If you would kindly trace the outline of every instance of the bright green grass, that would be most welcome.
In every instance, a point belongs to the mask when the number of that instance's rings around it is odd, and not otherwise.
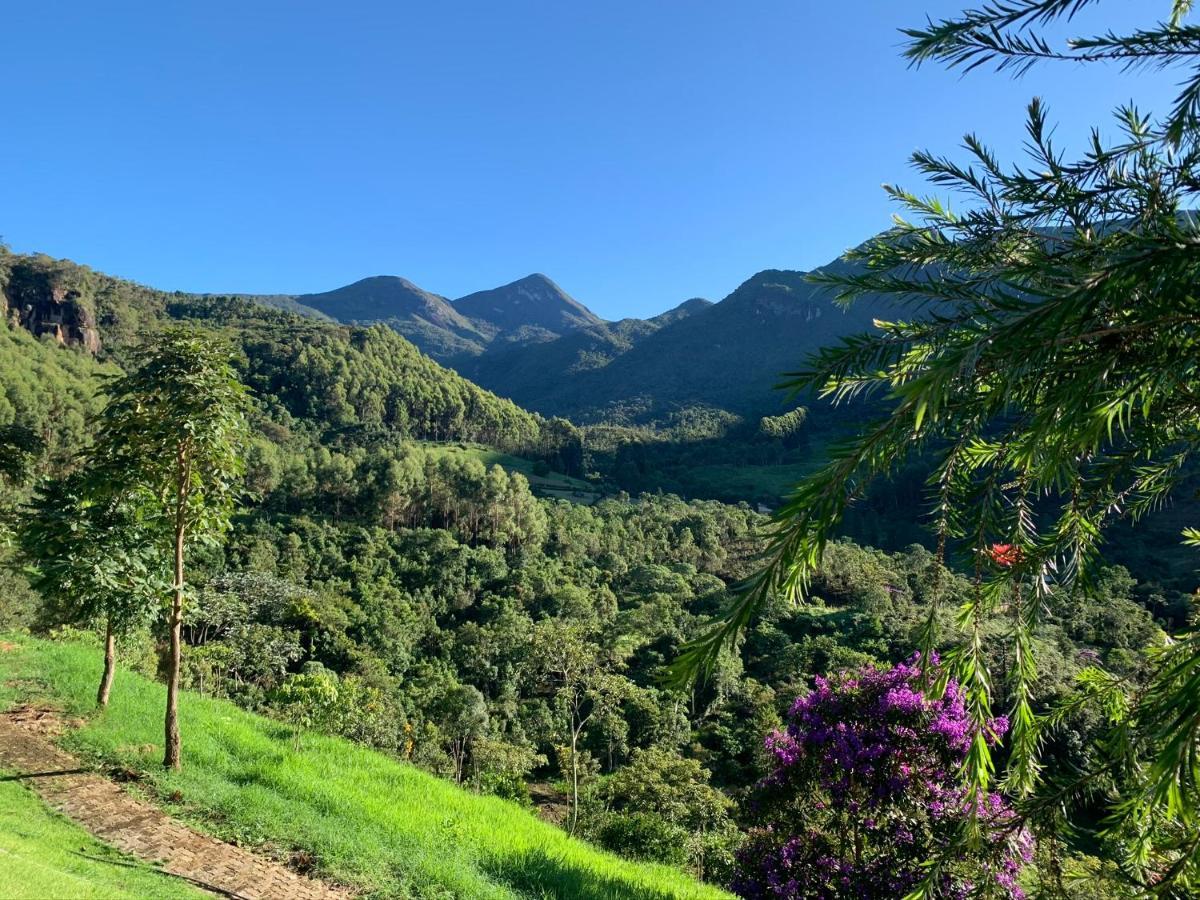
[[[118,670],[110,707],[65,740],[69,747],[146,772],[161,797],[178,791],[184,799],[170,810],[220,835],[284,850],[307,850],[318,858],[321,874],[382,897],[449,898],[604,898],[610,900],[728,897],[720,890],[699,884],[671,868],[628,862],[572,838],[520,807],[495,798],[477,796],[395,760],[339,739],[305,733],[298,751],[289,728],[226,703],[185,693],[181,701],[184,771],[167,774],[160,769],[164,688],[144,678]],[[18,648],[0,654],[0,705],[34,693],[52,697],[74,715],[91,714],[99,662],[97,650],[67,642],[49,642],[9,635]]]
[[[82,829],[48,809],[34,793],[16,781],[0,781],[0,896],[9,900],[68,898],[72,900],[160,898],[164,900],[207,897],[187,884],[130,859],[98,841]]]

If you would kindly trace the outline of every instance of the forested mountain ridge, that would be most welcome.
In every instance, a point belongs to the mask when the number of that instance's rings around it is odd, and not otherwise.
[[[708,305],[689,300],[690,307],[657,318],[668,321],[619,347],[601,366],[555,368],[564,345],[579,338],[574,334],[551,343],[524,348],[525,366],[546,373],[537,385],[520,378],[517,366],[488,366],[486,356],[464,370],[481,384],[532,409],[584,421],[622,419],[639,423],[664,418],[674,411],[696,406],[718,409],[749,417],[784,413],[788,398],[773,389],[783,374],[800,366],[807,354],[840,337],[870,330],[875,319],[895,310],[882,302],[861,301],[844,310],[826,289],[809,281],[807,272],[768,269],[751,277],[721,302]]]
[[[786,411],[788,400],[773,388],[784,373],[797,367],[808,353],[839,338],[871,330],[875,319],[895,317],[895,305],[867,298],[846,309],[836,304],[830,290],[809,282],[809,272],[773,269],[756,273],[718,303],[695,297],[648,319],[603,320],[544,275],[535,274],[502,287],[451,300],[393,276],[375,276],[330,292],[285,298],[346,323],[381,322],[402,333],[426,353],[486,388],[544,415],[561,416],[580,422],[661,423],[682,410],[701,407],[751,419]],[[837,260],[815,271],[821,273],[847,265]]]
[[[323,293],[299,295],[289,298],[302,309],[312,309],[343,323],[367,324],[381,322],[406,336],[427,354],[444,363],[467,361],[498,345],[502,350],[511,346],[550,341],[584,327],[603,326],[603,321],[543,274],[533,274],[509,284],[451,300],[397,276],[378,275]]]
[[[578,422],[656,423],[691,408],[718,410],[747,419],[786,412],[788,399],[773,389],[785,372],[795,369],[810,352],[841,337],[871,330],[876,318],[895,318],[895,305],[865,298],[848,308],[840,307],[826,288],[810,282],[807,272],[767,269],[751,277],[717,304],[696,297],[650,319],[602,320],[544,275],[535,274],[501,287],[450,300],[397,276],[374,276],[331,291],[305,295],[235,296],[321,321],[327,317],[345,325],[380,323],[403,335],[420,350],[484,388],[543,415],[566,417]],[[126,344],[144,320],[162,316],[168,295],[177,302],[217,298],[151,290],[49,257],[7,255],[0,258],[0,295],[7,297],[7,314],[35,333],[52,333],[60,342],[80,344],[97,353],[105,335]],[[839,259],[816,272],[845,266]]]
[[[127,361],[129,350],[149,334],[173,322],[194,321],[222,331],[239,350],[242,377],[253,387],[266,414],[279,427],[290,427],[293,419],[346,436],[378,431],[398,437],[479,441],[496,448],[540,458],[549,445],[573,440],[566,422],[549,427],[540,417],[490,393],[429,358],[398,333],[379,325],[365,329],[307,318],[248,297],[223,297],[158,291],[63,260],[40,255],[19,255],[0,248],[0,310],[9,329],[7,344],[14,352],[0,376],[0,426],[14,424],[44,435],[48,448],[83,441],[82,416],[91,408],[79,398],[93,394],[99,386],[90,372],[113,371]],[[47,352],[46,341],[80,351],[65,357]],[[54,388],[63,378],[54,373],[69,372],[71,384]],[[89,365],[88,356],[106,365]]]
[[[434,358],[443,359],[463,354],[479,354],[496,333],[496,329],[463,316],[445,297],[426,291],[404,278],[380,275],[363,279],[350,285],[323,293],[302,295],[295,298],[296,302],[319,311],[340,322],[366,324],[382,322],[402,334]]]
[[[597,324],[602,321],[597,315],[569,295],[545,275],[536,273],[498,288],[474,293],[455,300],[453,304],[455,309],[468,317],[491,324],[502,332],[515,332],[525,328],[542,329],[551,334],[562,334],[584,326]]]

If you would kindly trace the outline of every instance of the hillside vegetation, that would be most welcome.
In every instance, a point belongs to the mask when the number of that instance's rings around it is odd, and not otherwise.
[[[240,376],[255,391],[277,434],[291,430],[299,418],[318,428],[337,431],[342,441],[362,442],[364,432],[382,430],[399,437],[478,441],[536,458],[574,459],[578,471],[578,439],[564,423],[550,424],[434,362],[397,333],[385,327],[357,328],[313,320],[246,297],[195,295],[159,291],[70,262],[41,255],[16,255],[0,246],[0,425],[15,424],[51,438],[51,450],[84,442],[83,421],[99,383],[94,375],[116,375],[134,346],[173,323],[194,322],[219,330],[240,350]],[[77,349],[78,353],[54,354],[56,343]]]
[[[227,702],[189,694],[182,705],[182,724],[189,736],[188,765],[180,772],[164,772],[157,764],[162,742],[158,717],[164,688],[136,674],[120,673],[112,706],[66,739],[71,748],[145,773],[146,785],[161,798],[182,797],[168,804],[173,812],[225,838],[273,847],[284,853],[303,849],[317,857],[320,874],[380,897],[591,898],[625,900],[726,897],[722,891],[696,883],[674,869],[622,860],[577,841],[509,801],[474,795],[400,761],[340,739],[310,733],[296,734],[290,727],[244,711]],[[85,645],[8,636],[20,649],[0,655],[0,701],[10,703],[20,695],[53,699],[75,715],[92,711],[94,649]],[[185,896],[155,889],[144,896]]]
[[[299,722],[352,744],[305,738],[297,750],[288,727],[185,697],[183,775],[154,775],[155,784],[181,790],[192,813],[227,834],[315,852],[330,871],[404,895],[452,884],[509,893],[580,877],[571,890],[618,889],[594,874],[563,873],[533,851],[533,837],[502,855],[511,827],[480,812],[534,802],[566,830],[625,857],[672,866],[678,877],[728,885],[755,808],[748,798],[767,768],[762,742],[815,676],[849,667],[893,664],[909,656],[936,603],[936,641],[955,640],[953,609],[970,597],[971,585],[920,548],[889,554],[840,543],[829,546],[806,606],[775,602],[750,626],[738,653],[722,656],[710,682],[691,690],[663,683],[668,665],[714,622],[758,564],[766,520],[747,506],[685,500],[655,493],[587,498],[587,454],[607,454],[619,477],[650,486],[668,470],[727,482],[736,476],[721,465],[778,464],[804,452],[809,427],[802,411],[744,424],[717,410],[673,414],[668,431],[605,425],[581,434],[568,422],[535,417],[443,369],[385,326],[362,328],[308,321],[242,299],[164,295],[153,323],[187,320],[231,344],[238,375],[254,395],[244,483],[251,496],[220,541],[194,554],[182,627],[183,687],[283,721]],[[1095,597],[1057,596],[1036,638],[1045,662],[1040,681],[1047,703],[1064,699],[1086,659],[1101,658],[1115,670],[1135,673],[1159,632],[1135,600],[1142,587],[1116,569]],[[35,453],[30,466],[5,478],[1,499],[10,507],[87,469],[88,422],[94,419],[100,366],[85,346],[56,347],[57,332],[31,338],[24,323],[6,324],[16,349],[0,383],[18,397],[21,359],[53,361],[70,387],[50,394],[72,410],[22,401],[15,423],[40,432],[68,419],[85,424],[64,434],[59,454]],[[151,683],[120,678],[113,691],[113,711],[88,726],[89,746],[125,756],[157,740],[158,718]],[[31,595],[23,574],[10,567],[0,625],[40,629],[64,623],[54,599]],[[38,652],[46,683],[61,685],[69,669],[71,703],[87,703],[102,653],[96,648]],[[116,668],[157,675],[165,641],[157,603],[124,639]],[[1070,766],[1095,727],[1081,719],[1049,755]],[[122,341],[102,329],[103,355],[117,364],[134,358]],[[746,430],[741,445],[721,447],[707,435],[734,425]],[[384,811],[345,802],[351,797],[401,797]],[[435,853],[406,823],[467,855]],[[479,833],[460,838],[455,822],[477,822]],[[438,816],[419,809],[426,795],[437,798]],[[990,638],[1004,633],[999,619],[983,623]],[[82,615],[64,621],[90,630],[95,621]],[[299,833],[269,823],[298,821]],[[396,871],[393,853],[410,862]]]
[[[17,782],[3,780],[7,774],[0,768],[0,895],[8,900],[44,900],[48,898],[71,898],[75,900],[198,900],[209,895],[194,889],[185,883],[114,851],[77,826],[48,809],[32,791]]]

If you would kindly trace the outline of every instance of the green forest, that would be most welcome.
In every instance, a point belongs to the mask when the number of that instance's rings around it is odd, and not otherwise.
[[[185,323],[228,352],[238,379],[249,388],[241,503],[220,543],[197,548],[182,625],[181,687],[202,696],[227,699],[285,722],[363,743],[478,793],[497,795],[534,809],[573,834],[621,855],[675,866],[717,885],[728,884],[748,826],[747,802],[771,764],[762,742],[818,674],[905,660],[917,644],[931,606],[942,605],[938,642],[951,642],[955,607],[972,592],[969,579],[947,569],[919,543],[887,553],[843,540],[831,545],[803,603],[774,600],[703,683],[672,687],[664,677],[683,647],[720,618],[766,548],[771,520],[748,504],[686,499],[660,491],[630,495],[600,475],[601,500],[537,496],[522,471],[484,462],[485,454],[449,451],[483,444],[526,456],[528,472],[584,471],[582,432],[565,422],[529,415],[437,366],[389,330],[316,323],[233,298],[160,297],[70,266],[9,255],[5,265],[104,285],[105,362],[9,323],[4,332],[5,434],[21,460],[4,481],[10,524],[30,506],[44,515],[52,498],[42,481],[70,481],[82,459],[97,467],[92,438],[115,377],[137,365],[138,341],[122,342],[119,324],[133,318],[162,330]],[[1098,590],[1061,596],[1036,636],[1041,656],[1040,697],[1047,708],[1071,696],[1076,676],[1097,660],[1116,673],[1137,674],[1171,622],[1148,609],[1147,589],[1123,567],[1105,569]],[[91,642],[101,656],[95,609],[82,616],[29,587],[16,539],[10,542],[2,627]],[[151,608],[117,634],[117,667],[161,676],[164,623]],[[1082,712],[1056,738],[1052,751],[1064,766],[1084,759],[1096,722]],[[803,415],[763,420],[749,441],[793,442]],[[1103,840],[1094,834],[1070,848],[1066,864],[1085,873],[1099,870]],[[1000,671],[1012,664],[1009,649],[997,639],[990,664]],[[1007,626],[998,613],[984,627],[999,638]],[[1082,818],[1098,831],[1100,811],[1081,809]],[[655,445],[672,446],[669,431]]]
[[[292,297],[170,293],[0,244],[0,704],[7,729],[32,710],[62,722],[47,737],[185,823],[340,889],[370,897],[637,898],[1188,898],[1200,893],[1200,619],[1195,508],[1200,440],[1196,196],[1200,191],[1200,79],[1190,68],[1176,106],[1154,120],[1131,106],[1118,111],[1119,136],[1071,162],[1052,143],[1053,123],[1040,100],[1027,108],[1027,160],[1010,167],[972,136],[957,159],[919,151],[913,165],[936,189],[966,199],[966,213],[898,187],[887,188],[905,217],[814,274],[762,272],[720,304],[692,304],[647,323],[603,323],[546,279],[577,335],[541,335],[452,369],[417,348],[413,323],[337,321],[334,291],[315,316]],[[1080,39],[1055,52],[1040,33],[1089,3],[1017,0],[990,4],[904,33],[911,63],[1018,68],[1049,61],[1188,66],[1200,40],[1183,1],[1145,30]],[[6,783],[0,854],[18,861],[1,888],[96,896],[190,896],[193,888],[114,852]],[[797,303],[860,306],[850,332],[797,305],[822,346],[796,358],[769,395],[758,372],[721,374],[762,328],[763,308]],[[709,317],[731,337],[718,358],[698,359]],[[529,409],[468,379],[472,370],[528,399]],[[69,851],[74,845],[129,872],[92,871]],[[403,283],[428,308],[456,316],[449,301]],[[771,366],[792,340],[783,332],[761,350]]]

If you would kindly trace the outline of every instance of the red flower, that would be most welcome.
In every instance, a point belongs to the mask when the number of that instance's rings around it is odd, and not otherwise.
[[[1002,568],[1009,568],[1021,562],[1025,556],[1020,547],[1006,543],[995,543],[987,552],[993,563]]]

